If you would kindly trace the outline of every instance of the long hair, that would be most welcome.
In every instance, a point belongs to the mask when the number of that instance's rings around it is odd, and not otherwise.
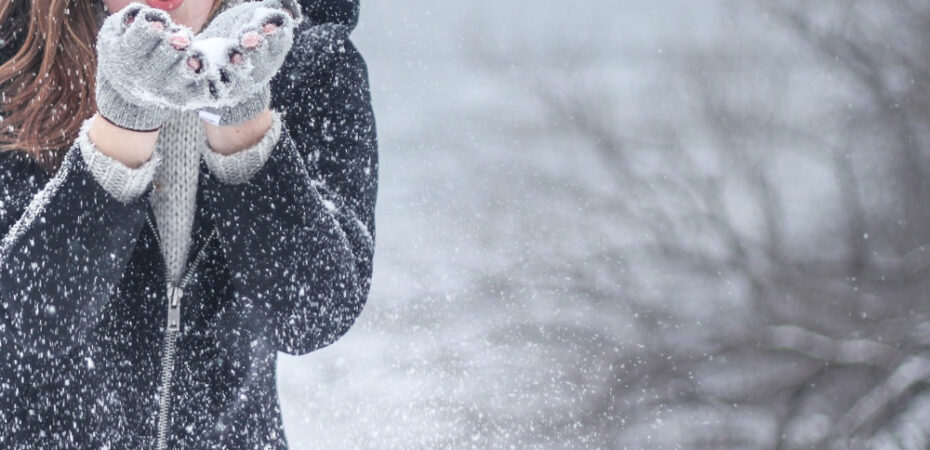
[[[2,0],[0,4],[0,151],[27,151],[48,172],[56,172],[64,155],[78,135],[82,122],[94,114],[96,107],[95,101],[96,41],[101,16],[106,14],[102,0]],[[209,16],[213,17],[222,4],[222,0],[215,0]]]

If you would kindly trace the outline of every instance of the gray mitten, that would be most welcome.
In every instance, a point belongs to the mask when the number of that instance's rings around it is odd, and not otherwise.
[[[140,131],[150,131],[158,128],[191,98],[204,97],[209,90],[208,80],[198,61],[204,56],[191,48],[192,34],[189,28],[176,25],[164,11],[134,3],[111,15],[104,22],[98,35],[97,48],[98,63],[96,75],[96,98],[99,114],[120,127]]]
[[[196,36],[192,45],[193,51],[205,54],[204,71],[211,84],[210,96],[204,101],[194,100],[188,103],[187,108],[200,110],[200,116],[216,125],[234,125],[251,119],[268,106],[270,99],[270,81],[282,65],[292,45],[294,28],[302,22],[302,14],[297,0],[264,0],[235,6],[215,17],[206,29]]]

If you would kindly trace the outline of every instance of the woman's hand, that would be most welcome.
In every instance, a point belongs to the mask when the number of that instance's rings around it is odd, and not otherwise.
[[[139,4],[132,4],[107,18],[98,35],[98,59],[96,93],[99,120],[94,120],[89,136],[101,151],[131,167],[137,167],[151,157],[159,129],[176,111],[198,109],[210,124],[206,125],[208,140],[215,151],[227,154],[246,148],[260,140],[270,125],[270,81],[280,68],[293,42],[293,30],[302,20],[300,6],[293,0],[267,0],[239,5],[217,16],[203,33],[193,38],[190,29],[173,23],[168,13]]]
[[[255,119],[270,103],[270,80],[279,70],[292,46],[294,28],[303,20],[299,5],[293,0],[265,0],[260,2],[245,3],[229,9],[216,17],[204,31],[195,38],[191,48],[207,56],[204,69],[213,86],[212,95],[201,102],[195,100],[187,105],[201,111],[201,117],[216,126],[229,126],[243,123]]]
[[[238,124],[226,126],[217,126],[204,121],[204,128],[210,150],[223,155],[229,155],[251,147],[258,143],[265,135],[272,126],[272,114],[269,108],[265,108],[251,119]]]
[[[99,113],[111,123],[123,128],[136,131],[154,131],[192,98],[202,98],[209,90],[209,80],[202,64],[204,55],[191,47],[192,35],[188,28],[174,24],[166,12],[133,3],[107,18],[98,34],[96,96]]]

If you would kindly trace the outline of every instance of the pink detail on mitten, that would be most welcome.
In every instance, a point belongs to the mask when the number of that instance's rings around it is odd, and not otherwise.
[[[195,57],[190,57],[187,61],[187,65],[193,70],[198,73],[201,68],[201,64],[200,60]]]
[[[243,35],[240,42],[242,46],[249,49],[253,49],[257,47],[261,42],[263,38],[257,33],[253,31],[249,31]]]
[[[185,36],[181,35],[175,35],[171,37],[170,42],[173,47],[178,50],[182,50],[188,47],[190,43],[189,39]]]
[[[264,25],[262,30],[264,34],[269,35],[275,32],[279,28],[277,24],[269,23]]]

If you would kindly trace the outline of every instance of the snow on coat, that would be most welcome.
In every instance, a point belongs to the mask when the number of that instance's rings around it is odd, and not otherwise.
[[[247,183],[229,185],[214,178],[202,160],[191,254],[205,251],[182,300],[182,326],[177,342],[167,447],[173,449],[287,449],[276,390],[275,371],[277,350],[298,356],[329,345],[345,334],[362,310],[370,288],[374,247],[378,161],[375,127],[364,60],[348,38],[358,16],[358,1],[317,0],[302,2],[308,20],[296,32],[294,46],[280,73],[272,80],[273,108],[283,113],[283,134],[263,168]],[[24,152],[0,152],[0,374],[0,448],[148,449],[155,447],[159,379],[167,300],[164,261],[149,223],[151,187],[137,200],[123,204],[99,186],[74,145],[53,177],[47,174]]]

